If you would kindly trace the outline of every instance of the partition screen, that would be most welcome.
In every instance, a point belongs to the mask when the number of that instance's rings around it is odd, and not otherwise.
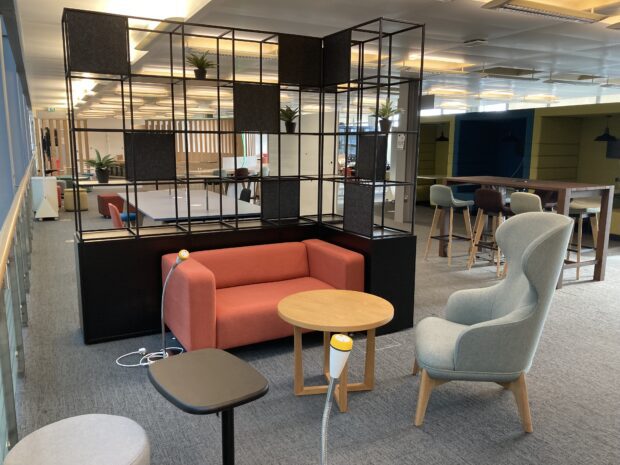
[[[413,234],[412,214],[397,213],[414,207],[415,175],[390,172],[391,161],[406,155],[415,163],[422,70],[424,25],[381,17],[321,38],[166,20],[162,21],[67,9],[62,17],[73,184],[76,203],[76,232],[80,241],[133,238],[313,224],[372,238]],[[78,171],[102,143],[117,150],[110,155],[116,160],[108,185],[113,185],[129,211],[138,211],[140,220],[126,223],[122,228],[97,228],[84,218],[79,207],[81,188],[95,189],[101,186]],[[76,141],[84,133],[91,140],[84,150]],[[103,124],[104,119],[115,119],[117,125]]]

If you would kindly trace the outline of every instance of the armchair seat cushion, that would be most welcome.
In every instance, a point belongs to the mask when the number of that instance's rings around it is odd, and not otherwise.
[[[282,320],[274,310],[281,299],[295,293],[312,290],[325,289],[334,289],[329,284],[311,277],[304,277],[287,280],[216,289],[216,323],[217,347],[223,349],[280,338],[292,335],[293,331],[292,326]]]
[[[455,371],[455,367],[454,352],[456,347],[456,343],[461,333],[468,328],[468,326],[456,323],[436,317],[429,317],[420,321],[416,326],[415,333],[416,337],[415,346],[415,351],[418,362],[424,368],[431,370],[435,369]]]

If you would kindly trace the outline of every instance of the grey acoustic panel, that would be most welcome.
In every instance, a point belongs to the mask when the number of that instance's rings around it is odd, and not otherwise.
[[[420,108],[421,110],[428,109],[434,109],[435,107],[435,95],[433,94],[429,94],[425,95],[422,95],[420,99]]]
[[[300,181],[296,179],[271,179],[269,180],[263,179],[261,183],[261,214],[263,219],[294,218],[299,216],[300,208]]]
[[[323,39],[323,85],[328,86],[343,83],[349,81],[350,77],[351,59],[351,30],[347,30],[328,36]]]
[[[317,87],[321,86],[321,72],[322,40],[319,38],[285,34],[280,34],[278,40],[279,44],[278,49],[278,62],[279,82],[286,84],[293,84],[310,87]]]
[[[176,158],[175,137],[173,132],[124,132],[124,138],[126,173],[127,180],[145,181],[166,180],[173,180],[176,176]]]
[[[91,12],[67,10],[65,14],[67,29],[68,51],[70,70],[91,73],[126,75],[129,71],[128,50],[127,17]]]
[[[247,84],[235,83],[233,100],[234,104],[234,123],[236,132],[257,131],[268,133],[278,133],[280,128],[279,117],[279,86],[275,85],[259,84]]]
[[[351,232],[367,236],[372,236],[373,230],[373,218],[372,211],[374,207],[374,194],[372,186],[368,185],[351,182],[346,182],[344,192],[344,212],[343,227],[345,231]]]
[[[365,179],[372,179],[375,164],[376,166],[376,175],[375,179],[381,181],[385,180],[387,156],[387,135],[383,134],[376,135],[374,134],[359,135],[357,149],[356,174],[359,177]]]

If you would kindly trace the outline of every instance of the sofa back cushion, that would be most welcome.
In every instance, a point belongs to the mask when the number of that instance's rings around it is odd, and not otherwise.
[[[309,276],[309,271],[306,247],[303,243],[296,242],[260,245],[201,251],[192,253],[192,258],[208,268],[215,274],[216,288],[223,288],[253,284],[286,280]]]

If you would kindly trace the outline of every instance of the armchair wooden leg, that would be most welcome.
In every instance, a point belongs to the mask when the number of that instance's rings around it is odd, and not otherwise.
[[[521,373],[518,379],[508,384],[508,388],[513,392],[517,405],[524,431],[528,433],[532,433],[533,429],[526,384],[525,377],[525,373]]]
[[[415,426],[421,426],[423,423],[427,406],[433,389],[438,386],[447,382],[447,380],[434,379],[430,377],[425,369],[421,369],[421,376],[418,399],[414,422]]]
[[[437,225],[439,215],[440,215],[439,207],[436,206],[435,209],[433,217],[427,242],[425,252],[424,259],[426,260],[428,257],[428,255],[430,248],[432,240],[432,236]]]
[[[417,360],[418,359],[414,359],[414,363],[412,371],[412,375],[415,376],[418,374],[419,370],[419,366]]]

